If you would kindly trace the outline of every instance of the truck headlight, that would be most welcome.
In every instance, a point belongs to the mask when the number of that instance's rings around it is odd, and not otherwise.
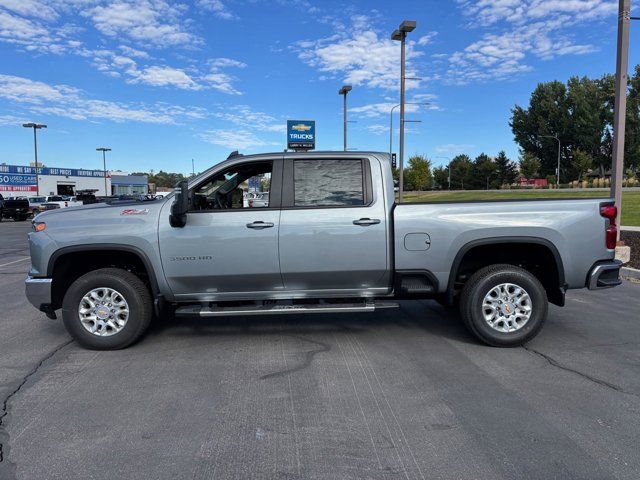
[[[33,221],[32,224],[35,232],[41,232],[45,230],[46,229],[46,225],[45,222],[39,222]]]

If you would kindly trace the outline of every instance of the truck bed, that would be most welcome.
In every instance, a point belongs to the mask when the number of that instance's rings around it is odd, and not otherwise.
[[[507,242],[532,241],[549,247],[565,267],[564,276],[568,288],[584,288],[589,269],[597,261],[614,258],[614,250],[604,250],[609,253],[603,259],[605,220],[600,214],[600,204],[614,201],[609,198],[579,199],[505,200],[414,203],[396,205],[393,211],[395,270],[429,270],[438,281],[438,291],[445,292],[452,267],[464,252],[476,245],[503,240]]]

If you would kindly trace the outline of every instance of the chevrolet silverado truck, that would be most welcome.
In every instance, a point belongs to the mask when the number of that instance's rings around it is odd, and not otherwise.
[[[445,305],[458,305],[464,325],[481,341],[492,346],[517,346],[537,335],[547,318],[548,302],[563,306],[567,289],[600,289],[619,285],[620,262],[614,259],[616,240],[616,208],[612,199],[517,200],[437,203],[396,203],[389,154],[370,152],[291,152],[245,156],[234,152],[229,158],[186,182],[182,182],[165,198],[143,203],[111,205],[99,204],[42,213],[33,220],[34,231],[28,235],[32,264],[25,283],[28,300],[52,319],[60,308],[65,328],[82,346],[95,349],[115,349],[129,346],[143,335],[153,318],[164,316],[214,317],[239,315],[364,312],[397,307],[399,299],[434,299]],[[250,206],[242,199],[248,185],[269,192],[268,203]]]

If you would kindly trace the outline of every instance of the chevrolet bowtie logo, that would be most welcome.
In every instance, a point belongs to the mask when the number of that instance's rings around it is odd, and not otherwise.
[[[296,125],[292,125],[291,128],[293,130],[301,132],[305,132],[311,130],[312,127],[309,125],[302,124],[298,124]]]

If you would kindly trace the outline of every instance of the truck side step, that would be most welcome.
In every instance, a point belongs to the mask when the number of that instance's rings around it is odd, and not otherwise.
[[[398,303],[384,302],[364,301],[366,302],[342,303],[333,303],[325,302],[309,304],[287,302],[289,303],[269,303],[252,305],[234,306],[218,306],[214,304],[203,304],[183,306],[178,308],[174,314],[178,317],[212,317],[279,314],[327,313],[348,313],[371,312],[378,310],[399,307]]]

